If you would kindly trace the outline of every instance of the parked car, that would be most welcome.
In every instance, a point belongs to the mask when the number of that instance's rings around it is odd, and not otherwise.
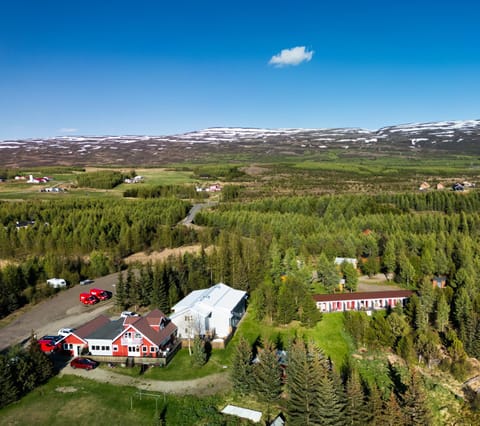
[[[99,302],[99,299],[95,296],[92,295],[88,293],[81,293],[79,296],[80,301],[85,305],[93,305]]]
[[[86,285],[90,284],[94,282],[94,280],[90,279],[83,279],[85,280],[82,280],[78,283],[81,285]]]
[[[74,359],[70,362],[70,366],[74,369],[78,368],[82,369],[91,370],[97,367],[100,364],[96,361],[92,360],[88,358],[79,357]]]
[[[63,328],[59,329],[57,334],[60,336],[64,337],[68,335],[74,331],[74,328]]]
[[[123,311],[120,315],[121,318],[135,317],[139,317],[139,314],[138,314],[134,312],[128,311]]]
[[[39,345],[41,350],[46,353],[52,353],[60,349],[59,341],[62,339],[62,336],[50,336],[46,335],[48,336],[44,336],[38,340]]]
[[[93,288],[90,290],[90,294],[96,297],[101,301],[109,299],[111,297],[111,293],[106,291],[102,289],[97,288]]]

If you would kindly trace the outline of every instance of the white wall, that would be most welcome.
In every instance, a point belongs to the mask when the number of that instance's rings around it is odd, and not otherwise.
[[[113,351],[112,344],[111,340],[107,339],[87,339],[89,350],[92,355],[113,355]],[[99,349],[92,349],[97,346],[99,347]],[[103,347],[105,348],[103,351],[102,348]],[[110,348],[106,349],[106,347]]]

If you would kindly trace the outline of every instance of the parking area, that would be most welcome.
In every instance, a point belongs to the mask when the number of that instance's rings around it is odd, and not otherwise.
[[[107,311],[114,305],[115,286],[118,280],[118,274],[117,273],[96,279],[95,282],[85,286],[75,285],[74,287],[61,291],[51,298],[31,307],[6,326],[0,328],[0,351],[3,351],[12,345],[26,341],[30,337],[32,330],[38,337],[49,334],[56,334],[59,329],[65,327],[76,327],[99,315]],[[97,287],[112,292],[113,296],[110,300],[101,302],[96,305],[90,306],[86,306],[80,303],[79,298],[80,293],[89,291],[93,287]]]

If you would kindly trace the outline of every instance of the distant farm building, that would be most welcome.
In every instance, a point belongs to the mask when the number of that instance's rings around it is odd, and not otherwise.
[[[196,192],[219,192],[223,189],[222,188],[220,184],[214,184],[207,187],[196,187]]]
[[[428,182],[424,182],[420,184],[419,189],[421,191],[422,191],[426,190],[430,188],[430,184]]]
[[[124,183],[130,184],[134,184],[143,182],[144,181],[144,177],[142,176],[136,176],[132,178],[126,178],[124,181]]]
[[[46,183],[50,181],[52,179],[49,177],[39,177],[37,178],[32,175],[29,175],[29,180],[28,178],[27,183],[34,184]]]

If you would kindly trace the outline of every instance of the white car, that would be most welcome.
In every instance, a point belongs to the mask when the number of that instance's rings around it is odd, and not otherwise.
[[[80,285],[86,285],[90,284],[94,282],[94,280],[90,279],[87,279],[80,281]]]
[[[62,328],[60,329],[59,329],[57,334],[64,337],[68,335],[74,331],[74,328]]]
[[[128,311],[123,311],[120,315],[121,318],[136,317],[137,317],[139,316],[140,315],[134,312]]]

